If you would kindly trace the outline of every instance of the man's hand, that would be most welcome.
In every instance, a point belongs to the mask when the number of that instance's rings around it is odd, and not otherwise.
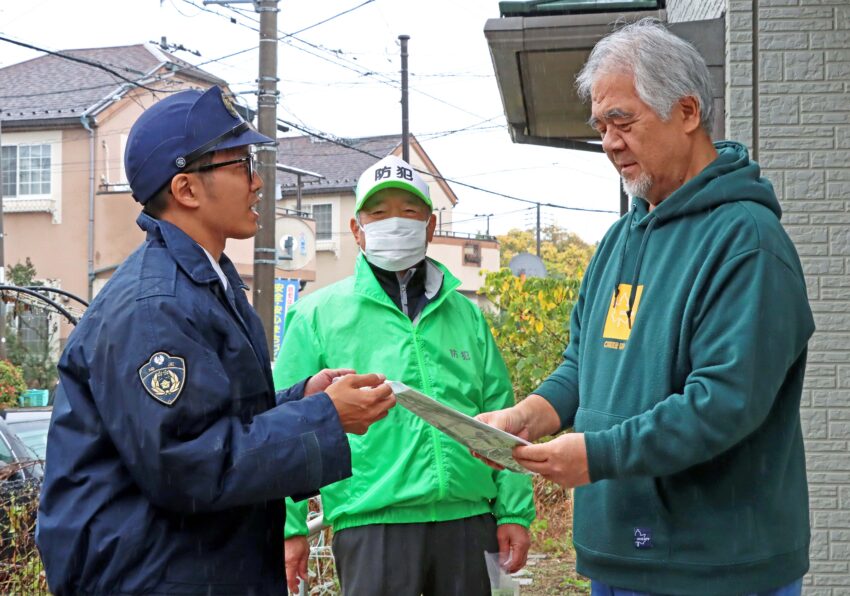
[[[521,412],[515,406],[508,408],[479,414],[474,418],[489,425],[512,434],[521,438],[528,440],[529,434],[528,425]],[[497,470],[504,470],[503,466],[484,457],[474,451],[470,450],[471,455],[480,460],[489,466]]]
[[[384,384],[385,376],[377,374],[366,374],[362,375],[348,375],[341,377],[339,381],[332,383],[325,391],[330,397],[340,419],[343,429],[346,433],[365,434],[371,424],[387,416],[388,410],[395,405],[396,399],[389,385]]]
[[[325,391],[333,382],[335,378],[355,373],[354,369],[323,369],[311,377],[305,386],[304,395],[306,396]]]
[[[514,573],[519,570],[525,565],[530,544],[530,533],[526,528],[518,524],[508,524],[499,525],[497,529],[497,538],[499,546],[499,560],[500,564],[507,573]]]
[[[590,481],[586,447],[583,433],[567,433],[547,443],[516,447],[513,451],[514,458],[519,464],[533,472],[539,473],[547,479],[560,485],[565,488],[570,488],[589,483]]]
[[[299,590],[299,578],[307,581],[308,569],[309,543],[306,536],[295,536],[284,541],[285,557],[285,568],[288,588],[290,594],[297,594]]]
[[[489,425],[524,439],[529,440],[529,430],[528,423],[523,413],[515,406],[504,409],[478,414],[475,418]]]

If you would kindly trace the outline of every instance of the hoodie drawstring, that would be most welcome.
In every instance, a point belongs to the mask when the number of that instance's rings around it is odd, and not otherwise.
[[[630,330],[632,325],[632,312],[636,296],[637,286],[644,253],[650,235],[658,219],[653,217],[648,224],[641,243],[639,249],[635,265],[626,314]]]
[[[621,251],[615,280],[614,297],[614,302],[615,306],[619,295],[619,281],[621,278],[627,247],[635,209],[632,207],[629,212],[627,217],[626,226],[625,225],[627,231]]]

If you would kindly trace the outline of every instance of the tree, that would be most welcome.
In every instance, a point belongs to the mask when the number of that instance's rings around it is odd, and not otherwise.
[[[510,373],[516,398],[520,400],[533,391],[562,362],[564,350],[569,339],[569,323],[571,311],[578,295],[580,279],[564,277],[556,278],[530,278],[514,276],[509,269],[504,268],[497,272],[487,273],[484,284],[478,292],[490,300],[496,307],[496,312],[486,313],[492,332]]]
[[[51,340],[58,331],[58,323],[51,319],[48,309],[30,301],[17,299],[6,311],[6,354],[8,359],[22,369],[27,386],[34,388],[51,388],[57,379],[56,365],[51,348]],[[37,271],[28,256],[23,263],[7,266],[7,279],[10,284],[17,286],[38,286],[44,283],[36,279]]]
[[[20,286],[40,286],[44,283],[35,279],[37,274],[35,267],[28,256],[23,264],[19,263],[7,266],[7,280],[11,285]]]
[[[541,257],[550,276],[575,278],[581,276],[586,268],[596,248],[596,244],[589,244],[583,240],[575,233],[554,225],[541,228]],[[501,258],[501,267],[507,267],[511,259],[517,254],[523,252],[536,253],[536,235],[534,230],[526,230],[512,229],[507,234],[497,237],[500,244]]]

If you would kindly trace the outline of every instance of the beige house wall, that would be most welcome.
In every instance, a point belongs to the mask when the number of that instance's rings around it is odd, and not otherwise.
[[[112,105],[97,117],[97,126],[95,130],[95,181],[94,270],[105,270],[97,276],[99,280],[107,280],[115,269],[144,239],[144,234],[135,222],[142,207],[131,197],[123,166],[124,147],[130,128],[145,109],[154,103],[151,93],[143,93],[132,99],[126,98]],[[96,284],[96,290],[103,286],[103,282]]]
[[[87,132],[80,130],[64,130],[3,133],[2,142],[4,146],[14,145],[51,143],[51,192],[49,196],[4,197],[4,239],[5,261],[8,266],[23,263],[29,258],[35,267],[39,279],[54,280],[58,286],[85,298],[87,294],[86,271],[86,234],[88,218],[88,163],[89,145]]]
[[[500,254],[498,242],[492,241],[468,241],[464,239],[440,236],[435,236],[428,249],[427,256],[445,265],[461,282],[460,291],[473,292],[480,287],[483,281],[482,271],[495,271],[499,269]],[[481,248],[481,265],[469,264],[464,264],[463,253],[464,246],[471,242],[478,244]]]

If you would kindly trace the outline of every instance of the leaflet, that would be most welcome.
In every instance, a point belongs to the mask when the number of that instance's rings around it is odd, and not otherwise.
[[[515,472],[530,474],[531,472],[519,465],[512,457],[512,449],[519,445],[531,445],[528,441],[479,421],[401,383],[394,381],[387,381],[396,396],[398,403],[430,424],[475,452]]]

